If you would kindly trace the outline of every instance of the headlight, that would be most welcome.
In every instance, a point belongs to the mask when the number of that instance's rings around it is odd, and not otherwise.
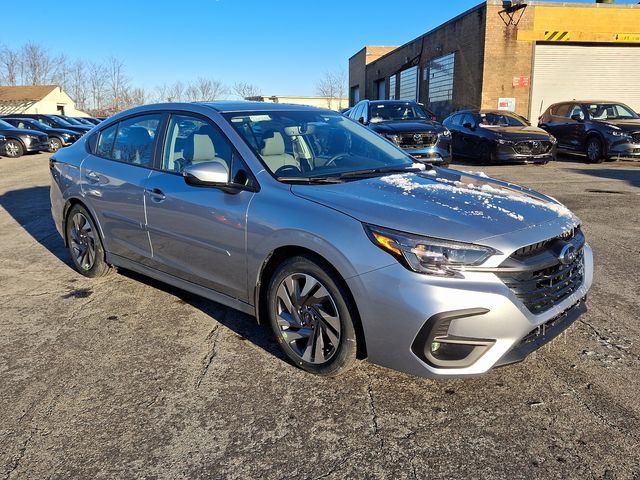
[[[620,137],[624,137],[628,136],[626,132],[619,130],[610,130],[606,132],[612,136]]]
[[[365,225],[366,233],[374,244],[393,256],[404,266],[413,271],[424,274],[444,276],[456,276],[456,270],[463,270],[463,266],[475,266],[483,263],[491,256],[500,252],[489,247],[450,241],[404,233],[370,225]]]
[[[552,144],[556,144],[557,142],[557,141],[556,137],[555,137],[551,135],[549,135],[549,139]]]
[[[399,135],[391,134],[384,134],[384,137],[393,143],[397,145],[399,145],[400,138]]]
[[[500,139],[497,140],[497,143],[501,145],[514,145],[514,142],[512,141],[500,138]]]
[[[444,137],[449,137],[451,136],[451,132],[446,128],[444,128],[444,130],[438,134]]]
[[[66,133],[62,133],[64,134],[61,134],[61,136],[64,140],[68,140],[73,137],[72,136],[72,135]]]

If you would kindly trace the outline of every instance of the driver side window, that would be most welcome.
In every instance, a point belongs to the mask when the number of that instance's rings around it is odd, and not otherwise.
[[[204,162],[216,162],[222,164],[227,171],[231,170],[233,150],[229,142],[217,126],[201,118],[187,115],[171,115],[166,135],[162,165],[162,170],[181,174],[186,166]]]

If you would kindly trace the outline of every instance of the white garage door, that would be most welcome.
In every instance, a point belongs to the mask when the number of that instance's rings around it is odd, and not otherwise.
[[[640,46],[598,46],[552,45],[536,45],[532,88],[530,118],[534,122],[553,103],[575,99],[590,100],[610,100],[625,103],[640,112]]]
[[[418,67],[412,67],[401,72],[400,73],[400,84],[399,99],[404,100],[408,100],[417,101],[418,97]]]

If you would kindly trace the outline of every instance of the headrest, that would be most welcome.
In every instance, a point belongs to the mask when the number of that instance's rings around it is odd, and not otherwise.
[[[264,138],[264,146],[262,149],[261,154],[266,156],[275,155],[283,155],[285,152],[285,146],[283,138],[280,132],[273,132],[273,136],[269,138]]]
[[[149,144],[153,141],[149,133],[145,128],[141,127],[130,127],[127,131],[127,138],[129,142],[138,145],[144,145]]]

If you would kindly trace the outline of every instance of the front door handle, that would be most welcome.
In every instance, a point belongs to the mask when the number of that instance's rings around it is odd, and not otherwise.
[[[164,193],[159,189],[158,188],[155,188],[151,189],[147,189],[145,190],[149,195],[153,201],[158,202],[158,203],[164,201],[166,197]]]

